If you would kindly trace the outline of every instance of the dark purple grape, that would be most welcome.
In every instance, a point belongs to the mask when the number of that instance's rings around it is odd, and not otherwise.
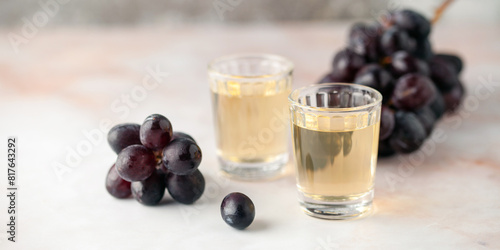
[[[141,143],[139,136],[140,124],[126,123],[124,124],[119,124],[113,127],[108,133],[107,139],[109,144],[114,151],[118,154],[122,149],[131,145],[140,145]]]
[[[141,181],[147,178],[155,171],[156,167],[156,159],[154,153],[149,149],[141,145],[131,145],[122,150],[118,155],[116,163],[116,168],[119,174],[124,180],[132,182],[137,181]]]
[[[253,221],[255,217],[255,207],[253,203],[248,196],[238,192],[234,192],[227,195],[223,200],[221,204],[221,215],[224,221],[230,226],[237,229],[242,230],[248,227]]]
[[[435,98],[429,105],[429,106],[433,112],[436,118],[437,119],[441,118],[444,114],[446,110],[446,105],[443,97],[441,93],[440,92],[436,92]]]
[[[396,52],[401,50],[411,52],[412,46],[410,39],[407,33],[403,30],[395,26],[393,26],[385,31],[382,36],[380,42],[380,49],[386,56],[390,56]]]
[[[396,127],[393,133],[389,139],[390,145],[394,150],[400,153],[410,153],[415,151],[419,149],[424,142],[426,137],[426,132],[424,127],[418,118],[414,113],[402,111],[397,111],[395,114]]]
[[[362,23],[357,23],[351,27],[349,35],[349,48],[358,54],[364,56],[367,61],[372,62],[376,62],[379,60],[378,43],[382,30],[381,26],[378,24],[370,25]]]
[[[426,62],[430,61],[431,59],[434,55],[433,53],[431,44],[429,40],[427,39],[424,39],[420,40],[415,40],[416,42],[416,46],[414,51],[412,54],[417,58],[422,60]]]
[[[199,170],[195,170],[192,174],[186,175],[176,175],[172,173],[168,173],[166,182],[168,191],[174,200],[181,203],[186,204],[191,204],[200,198],[204,191],[205,187],[205,181],[203,176]]]
[[[443,94],[444,102],[445,100],[446,111],[452,113],[456,111],[460,105],[462,101],[465,91],[463,85],[460,83],[457,85],[452,89],[450,91]]]
[[[419,73],[428,76],[429,74],[429,68],[427,63],[412,56],[406,51],[398,51],[392,55],[391,64],[390,68],[395,75],[400,76],[410,73]]]
[[[333,74],[333,73],[329,73],[325,75],[318,83],[342,83],[349,82],[349,80],[348,79],[344,79],[340,77]]]
[[[389,72],[383,69],[380,65],[376,64],[368,64],[359,70],[355,78],[354,83],[355,83],[371,87],[377,89],[384,96],[389,96],[391,93],[394,86],[394,80]]]
[[[106,185],[105,185],[107,190],[113,197],[120,198],[126,198],[130,196],[131,194],[131,183],[122,179],[118,174],[114,163],[108,172],[106,179]]]
[[[449,65],[452,65],[456,72],[459,73],[462,71],[463,67],[463,62],[460,57],[450,54],[436,54],[434,57],[444,61],[448,62]]]
[[[365,64],[365,60],[362,56],[357,54],[353,51],[347,48],[340,51],[335,55],[332,66],[332,74],[338,79],[345,79],[346,82],[352,82],[357,71]]]
[[[447,92],[453,88],[457,85],[459,80],[457,76],[458,74],[453,65],[439,57],[433,57],[429,63],[431,71],[431,78],[435,83],[438,89],[443,92]]]
[[[158,150],[164,147],[170,142],[173,135],[172,126],[169,120],[165,117],[158,114],[154,114],[147,117],[141,126],[140,131],[140,139],[143,145],[153,150]]]
[[[396,152],[394,151],[390,145],[389,140],[382,140],[384,141],[379,141],[378,150],[378,155],[380,158],[387,157],[394,155]]]
[[[386,139],[391,135],[393,131],[395,126],[395,122],[394,113],[390,108],[384,105],[383,105],[381,109],[380,131],[379,140],[381,141]]]
[[[181,132],[180,132],[176,131],[178,132],[173,132],[172,140],[174,140],[178,138],[183,138],[191,140],[196,143],[196,142],[193,137],[192,137],[188,134]]]
[[[193,141],[188,139],[181,138],[171,141],[163,150],[163,158],[162,156],[163,163],[166,169],[175,174],[180,175],[184,175],[189,174],[195,171],[198,167],[202,159],[202,154],[201,150],[197,144]]]
[[[420,108],[429,104],[435,97],[437,91],[432,82],[428,77],[419,74],[411,73],[412,74],[407,74],[399,78],[395,85],[391,100],[392,100],[394,106],[400,109],[405,110],[414,110]]]
[[[437,120],[436,116],[430,107],[431,106],[425,106],[421,108],[414,111],[414,112],[417,116],[417,117],[423,126],[426,132],[426,133],[428,137],[431,133]]]
[[[409,37],[408,44],[409,42],[408,49],[407,51],[411,53],[415,53],[416,50],[418,45],[418,41],[415,38]]]
[[[405,9],[405,10],[396,11],[392,15],[391,19],[394,24],[402,29],[407,31],[410,36],[417,38],[425,38],[429,35],[431,28],[430,22],[426,18],[420,14],[414,11]]]
[[[157,205],[162,199],[164,195],[166,186],[165,185],[165,175],[160,171],[155,171],[152,175],[143,181],[133,182],[131,186],[133,197],[140,203],[144,205]]]
[[[160,171],[162,173],[166,175],[167,174],[171,172],[167,171],[169,170],[164,167],[166,166],[164,166],[162,161],[159,162],[161,163],[157,164],[156,169],[156,171]]]

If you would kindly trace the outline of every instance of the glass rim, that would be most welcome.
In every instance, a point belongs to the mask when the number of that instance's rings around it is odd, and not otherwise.
[[[266,79],[273,78],[286,75],[293,71],[294,67],[293,62],[286,58],[275,54],[261,53],[239,53],[237,54],[232,54],[219,57],[214,59],[208,63],[208,71],[210,75],[214,75],[220,77],[236,79]],[[230,74],[221,73],[221,72],[215,69],[214,65],[220,62],[226,61],[230,61],[238,59],[246,58],[250,58],[250,57],[267,59],[271,59],[280,62],[286,67],[278,72],[273,74],[263,75],[249,76],[245,76]]]
[[[302,87],[298,88],[294,90],[289,94],[288,99],[290,105],[313,111],[334,112],[340,112],[359,111],[367,109],[381,104],[383,98],[381,93],[377,90],[373,88],[366,86],[358,84],[352,83],[322,83],[320,84],[315,84]],[[372,103],[367,104],[354,107],[339,108],[319,107],[314,107],[306,104],[302,104],[293,98],[293,95],[310,88],[317,87],[321,87],[324,86],[346,86],[353,87],[366,90],[375,93],[376,100]]]

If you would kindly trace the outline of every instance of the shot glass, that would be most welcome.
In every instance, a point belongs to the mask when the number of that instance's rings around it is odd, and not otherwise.
[[[341,219],[356,218],[367,214],[371,210],[374,193],[373,189],[377,158],[381,104],[382,96],[379,92],[371,88],[356,84],[336,83],[329,83],[300,88],[293,91],[289,97],[294,152],[296,163],[296,178],[300,205],[303,211],[310,216],[327,219]]]
[[[287,98],[291,91],[293,64],[288,60],[280,56],[264,54],[241,54],[218,58],[208,64],[208,68],[217,146],[217,150],[221,171],[225,174],[236,179],[255,180],[272,178],[280,174],[288,161],[289,124],[289,115]]]

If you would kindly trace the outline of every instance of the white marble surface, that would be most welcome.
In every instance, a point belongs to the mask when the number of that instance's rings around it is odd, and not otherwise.
[[[330,221],[315,219],[302,214],[296,201],[295,184],[292,172],[278,180],[254,183],[231,181],[218,176],[209,94],[206,77],[206,63],[214,57],[237,52],[270,52],[289,57],[296,65],[294,88],[314,83],[328,69],[333,52],[344,46],[348,24],[293,24],[278,26],[194,26],[100,29],[47,29],[40,32],[15,54],[6,39],[0,39],[0,132],[4,141],[0,143],[1,160],[0,187],[6,188],[6,136],[17,135],[19,142],[19,214],[17,243],[6,241],[7,201],[4,195],[0,198],[0,249],[197,249],[337,249],[354,248],[389,249],[500,249],[500,243],[500,85],[500,26],[437,26],[432,38],[436,48],[458,51],[466,58],[466,68],[462,75],[470,96],[468,104],[459,115],[449,117],[438,125],[437,131],[441,131],[417,166],[401,164],[402,160],[398,157],[379,161],[376,182],[375,213],[367,218],[351,221]],[[114,124],[122,122],[140,122],[150,113],[162,113],[171,120],[175,129],[191,133],[201,145],[204,157],[200,168],[207,180],[207,189],[202,199],[192,206],[179,205],[168,200],[158,207],[145,207],[131,199],[123,201],[112,198],[104,188],[105,175],[116,157],[103,139],[98,138],[85,155],[73,162],[67,162],[68,151],[82,146],[87,140],[84,131],[93,131],[100,135],[106,133],[98,130],[101,122],[109,120]],[[244,192],[254,200],[257,213],[255,222],[245,231],[233,230],[220,219],[219,206],[223,196],[232,191]],[[141,97],[137,89],[147,74],[145,68],[158,66],[168,74],[158,86]],[[59,177],[53,166],[57,161],[71,168]],[[121,95],[136,95],[128,107],[121,99]],[[481,78],[494,80],[486,84],[492,91],[485,91]],[[0,37],[5,37],[9,31],[3,30]]]

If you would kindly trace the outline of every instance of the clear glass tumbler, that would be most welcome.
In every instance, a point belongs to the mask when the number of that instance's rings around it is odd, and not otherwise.
[[[300,204],[305,213],[314,217],[329,219],[345,219],[359,217],[368,213],[372,207],[374,181],[377,157],[381,103],[382,97],[379,92],[371,88],[355,84],[335,83],[317,85],[296,89],[289,96],[294,153],[296,161],[296,177]]]
[[[209,64],[208,69],[213,108],[218,154],[222,172],[234,178],[249,180],[267,179],[279,175],[288,161],[289,117],[287,98],[291,91],[293,64],[288,60],[280,56],[263,54],[241,54],[218,58]]]

